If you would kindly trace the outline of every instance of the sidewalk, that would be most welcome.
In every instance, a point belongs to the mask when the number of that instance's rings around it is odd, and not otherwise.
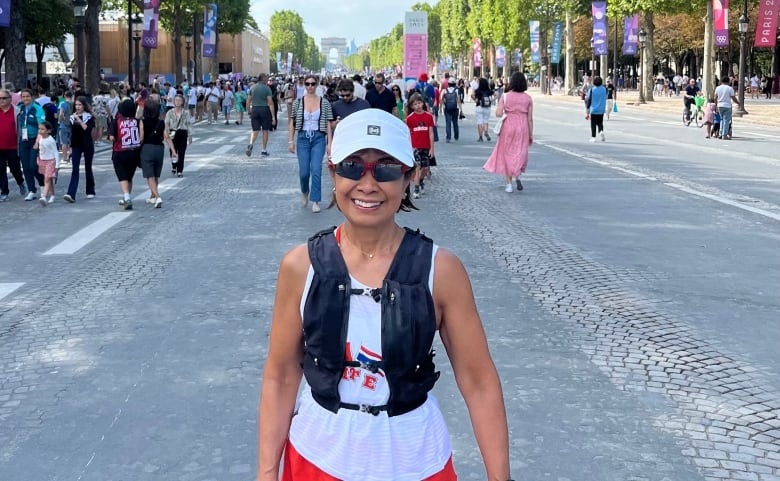
[[[625,112],[636,113],[642,111],[651,111],[661,113],[667,113],[677,118],[681,117],[683,106],[682,95],[678,96],[674,95],[670,97],[657,97],[653,100],[641,105],[638,100],[638,90],[625,90],[618,93],[617,97],[619,112]],[[744,123],[780,127],[780,99],[750,99],[745,97],[745,105],[748,115],[741,117],[736,116],[736,105],[734,108],[735,114],[733,118],[735,124]],[[554,91],[552,96],[543,96],[537,88],[533,88],[528,90],[535,100],[544,98],[562,102],[581,103],[579,97],[565,95],[565,91]]]

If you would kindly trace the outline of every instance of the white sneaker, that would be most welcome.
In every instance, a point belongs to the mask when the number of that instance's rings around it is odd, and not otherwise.
[[[513,188],[511,183],[509,184],[507,184],[505,190],[508,194],[509,193],[513,192]]]
[[[41,196],[39,200],[39,204],[40,203],[42,207],[46,207],[48,205],[45,197]]]
[[[95,195],[94,194],[90,194],[85,197],[88,199],[94,199],[95,197]]]
[[[33,192],[28,192],[24,200],[27,201],[31,201],[35,199],[36,197],[35,193]]]
[[[156,200],[156,197],[149,197],[151,198],[147,198],[145,202],[147,203],[145,204],[155,204]]]
[[[53,195],[48,198],[47,203],[50,204],[54,203],[55,198],[54,197]]]
[[[605,133],[602,131],[600,135],[601,137],[601,141],[604,142],[605,142],[606,138],[605,140]]]
[[[319,213],[321,210],[317,202],[312,202],[312,206],[311,209],[313,213]]]
[[[162,201],[161,197],[157,197],[154,202],[154,207],[157,208],[161,208],[162,206]]]
[[[594,143],[596,142],[596,138],[595,137],[591,137],[589,140],[590,143]]]

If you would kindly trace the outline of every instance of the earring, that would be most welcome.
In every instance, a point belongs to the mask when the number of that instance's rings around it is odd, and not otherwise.
[[[332,191],[335,195],[336,190],[335,186],[334,188],[333,186]]]

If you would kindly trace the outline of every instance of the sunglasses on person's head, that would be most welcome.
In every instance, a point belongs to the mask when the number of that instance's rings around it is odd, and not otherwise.
[[[341,177],[355,181],[359,180],[370,170],[374,178],[378,182],[386,182],[399,180],[411,168],[403,164],[395,162],[391,163],[385,162],[366,163],[361,161],[347,159],[335,165],[335,173]]]
[[[317,85],[316,82],[305,82],[305,86],[315,86]]]

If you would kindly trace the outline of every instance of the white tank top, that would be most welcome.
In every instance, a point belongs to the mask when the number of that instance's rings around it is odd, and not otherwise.
[[[297,412],[292,421],[289,440],[302,456],[328,474],[344,481],[418,481],[441,471],[451,457],[451,446],[447,427],[436,400],[429,392],[426,402],[418,408],[402,415],[389,417],[385,411],[376,416],[354,410],[340,409],[335,414],[325,409],[314,401],[309,386],[304,384]],[[368,295],[351,295],[347,339],[347,356],[355,360],[381,360],[381,305]],[[389,397],[389,387],[382,371],[375,374],[359,368],[347,367],[338,387],[342,402],[372,405],[385,405]],[[301,317],[314,273],[310,265],[300,306]],[[434,244],[428,288],[433,291],[433,263],[438,247]],[[352,277],[352,289],[370,289]]]

